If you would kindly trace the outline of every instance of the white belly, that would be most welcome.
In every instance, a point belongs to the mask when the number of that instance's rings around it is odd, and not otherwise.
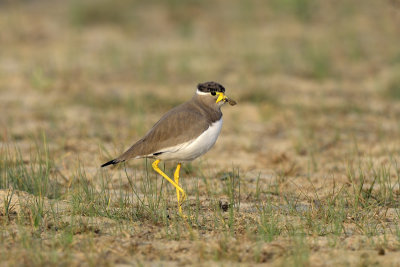
[[[223,121],[222,116],[220,120],[211,124],[209,128],[199,136],[197,138],[182,144],[168,148],[162,150],[166,151],[156,157],[162,160],[173,160],[181,162],[186,161],[191,161],[207,152],[215,143],[220,133],[222,127]]]

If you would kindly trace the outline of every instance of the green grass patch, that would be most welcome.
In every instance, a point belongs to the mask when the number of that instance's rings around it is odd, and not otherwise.
[[[24,160],[20,150],[16,147],[10,149],[10,145],[6,144],[0,147],[0,188],[8,189],[10,187],[16,190],[24,191],[39,197],[58,198],[62,195],[62,191],[57,181],[57,175],[54,170],[55,170],[54,164],[49,154],[49,152],[45,137],[42,144],[36,143],[31,150],[29,160]]]
[[[70,20],[73,25],[80,27],[85,26],[89,26],[105,24],[112,25],[121,26],[125,25],[135,18],[131,14],[135,7],[135,3],[131,1],[123,0],[118,0],[114,1],[106,0],[95,1],[89,0],[91,1],[73,1],[69,9],[69,14]]]
[[[273,10],[282,14],[291,16],[295,18],[299,21],[304,23],[308,23],[312,21],[318,13],[318,1],[312,0],[275,0],[269,2]]]
[[[400,72],[395,75],[394,75],[387,86],[386,90],[384,92],[385,96],[390,99],[395,100],[400,100]]]

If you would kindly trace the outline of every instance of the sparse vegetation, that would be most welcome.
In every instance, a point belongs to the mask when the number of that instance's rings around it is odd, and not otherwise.
[[[5,266],[32,266],[195,265],[225,265],[266,263],[274,266],[369,265],[398,266],[400,255],[400,145],[399,18],[395,13],[399,11],[394,1],[338,1],[334,3],[309,0],[292,0],[255,2],[233,1],[228,3],[204,1],[76,1],[6,1],[0,5],[0,104],[0,263]],[[132,161],[110,169],[100,169],[100,164],[120,153],[146,132],[167,110],[191,97],[197,83],[208,80],[221,82],[238,105],[224,108],[224,126],[216,146],[201,159],[183,165],[180,180],[189,197],[183,206],[186,220],[176,213],[175,189],[154,173],[146,160]],[[167,162],[162,168],[171,175],[174,165]]]

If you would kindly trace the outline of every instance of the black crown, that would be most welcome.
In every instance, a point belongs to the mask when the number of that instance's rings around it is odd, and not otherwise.
[[[208,92],[220,92],[224,93],[225,92],[225,88],[220,84],[215,82],[210,81],[212,82],[206,82],[198,84],[197,87],[199,91],[207,93]]]

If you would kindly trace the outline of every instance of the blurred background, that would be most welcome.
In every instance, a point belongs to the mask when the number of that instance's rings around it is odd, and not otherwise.
[[[145,1],[109,0],[0,0],[0,244],[0,265],[25,266],[183,265],[206,263],[213,266],[260,263],[288,266],[399,266],[400,130],[400,0],[185,0],[149,0]],[[179,182],[189,196],[184,204],[185,222],[176,215],[175,189],[151,171],[150,161],[134,160],[115,168],[100,169],[100,165],[114,158],[143,136],[166,111],[192,97],[199,82],[216,81],[225,86],[227,95],[238,101],[237,106],[223,106],[224,124],[216,145],[206,154],[193,162],[184,164]],[[176,164],[167,163],[161,167],[170,175]]]
[[[126,0],[52,1],[10,1],[0,0],[0,122],[3,141],[16,141],[23,150],[32,143],[32,137],[42,131],[46,133],[51,148],[62,162],[70,155],[78,155],[94,166],[122,151],[148,130],[166,110],[192,97],[197,83],[211,80],[219,82],[227,88],[227,94],[239,102],[239,106],[223,108],[226,116],[221,143],[212,156],[222,152],[221,165],[230,157],[226,165],[241,164],[246,170],[268,168],[282,156],[305,157],[307,161],[326,152],[333,146],[340,152],[331,154],[338,158],[349,152],[348,146],[356,140],[368,146],[398,140],[400,107],[400,0],[347,0],[327,1],[305,0],[233,1],[130,1]],[[238,160],[229,155],[233,150]]]

